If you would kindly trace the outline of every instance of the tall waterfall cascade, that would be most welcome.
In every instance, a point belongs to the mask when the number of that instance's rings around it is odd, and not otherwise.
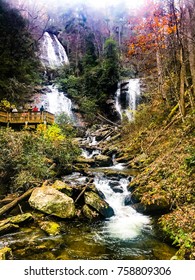
[[[134,119],[134,115],[138,105],[141,92],[140,91],[140,79],[130,79],[128,80],[119,82],[118,84],[118,88],[115,97],[115,103],[116,111],[117,111],[120,118],[122,121],[124,114],[128,119],[130,121]]]
[[[42,63],[45,67],[56,68],[64,65],[68,65],[69,63],[69,61],[65,50],[61,43],[59,41],[56,35],[48,33],[49,32],[44,32],[44,33],[41,39],[40,40],[40,54],[39,56]]]

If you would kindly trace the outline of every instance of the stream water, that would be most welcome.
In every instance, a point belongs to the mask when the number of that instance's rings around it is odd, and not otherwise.
[[[176,249],[162,241],[155,229],[155,219],[141,214],[137,212],[130,206],[125,204],[125,199],[129,194],[127,186],[132,177],[130,171],[125,169],[124,164],[117,164],[104,168],[91,168],[90,172],[94,179],[94,183],[97,189],[103,194],[104,198],[113,209],[115,215],[107,219],[94,222],[83,220],[74,220],[66,221],[59,219],[54,219],[61,225],[61,233],[55,236],[49,236],[44,233],[36,223],[32,226],[27,228],[23,228],[18,232],[5,235],[0,239],[0,247],[7,246],[11,246],[15,259],[26,260],[35,259],[56,260],[75,260],[79,259],[88,260],[110,260],[114,259],[127,260],[164,260],[169,259],[175,254]],[[61,178],[66,182],[73,184],[81,183],[83,184],[87,182],[88,178],[80,173],[74,173]],[[90,152],[82,151],[89,158],[100,152],[95,149]],[[109,171],[115,171],[112,175],[106,171]],[[53,220],[53,218],[48,216],[48,220]]]
[[[66,221],[47,216],[49,220],[55,220],[60,224],[61,230],[60,234],[53,236],[48,236],[45,232],[41,230],[38,224],[34,223],[33,226],[27,228],[23,227],[17,232],[4,235],[0,239],[0,247],[8,246],[12,248],[13,254],[15,259],[25,260],[36,259],[54,260],[59,259],[65,260],[88,259],[94,260],[117,259],[124,260],[128,259],[135,260],[148,260],[169,259],[175,254],[176,249],[164,243],[155,229],[155,219],[141,214],[135,211],[130,205],[126,205],[125,200],[129,193],[127,189],[127,185],[134,175],[131,170],[125,169],[124,163],[117,163],[113,157],[113,165],[108,167],[92,168],[89,173],[93,176],[96,188],[103,194],[104,198],[114,210],[114,216],[105,220],[96,221],[76,220]],[[44,103],[48,110],[56,114],[64,111],[69,117],[73,118],[71,110],[71,101],[63,93],[59,93],[56,87],[50,86]],[[101,153],[95,137],[88,135],[84,140],[90,149],[83,149],[82,155],[87,158],[92,158]],[[87,183],[88,178],[78,173],[74,173],[68,176],[64,176],[63,180],[71,184],[78,183]],[[28,210],[32,213],[32,208]],[[109,173],[108,170],[114,172]]]

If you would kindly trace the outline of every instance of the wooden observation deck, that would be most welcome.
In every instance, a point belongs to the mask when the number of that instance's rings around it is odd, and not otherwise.
[[[25,112],[10,112],[0,111],[0,124],[3,124],[8,126],[19,125],[26,125],[24,126],[33,125],[35,126],[42,123],[47,124],[53,124],[54,122],[54,115],[46,111],[40,112],[33,112],[29,111]]]

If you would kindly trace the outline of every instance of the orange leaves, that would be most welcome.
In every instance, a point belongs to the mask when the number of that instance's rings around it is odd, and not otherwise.
[[[149,4],[144,11],[142,10],[141,14],[135,18],[130,21],[129,23],[131,27],[132,34],[128,43],[129,49],[129,55],[132,55],[146,52],[150,50],[158,48],[159,49],[166,49],[167,45],[168,36],[175,33],[177,28],[176,23],[172,22],[173,15],[170,14],[161,7],[163,6],[159,6],[151,0]]]

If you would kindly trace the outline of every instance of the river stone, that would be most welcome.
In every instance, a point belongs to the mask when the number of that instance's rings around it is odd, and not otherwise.
[[[39,225],[42,230],[45,231],[48,235],[53,236],[58,235],[60,232],[60,225],[58,223],[51,221],[41,221],[43,222],[39,222]]]
[[[7,247],[3,247],[5,248],[0,249],[0,260],[13,260],[13,257],[11,248]]]
[[[87,158],[80,156],[81,157],[77,157],[76,162],[79,163],[91,165],[94,165],[95,161],[93,158]]]
[[[97,211],[103,216],[106,218],[108,218],[114,215],[114,212],[112,208],[108,203],[99,197],[99,195],[93,192],[85,192],[84,196],[85,200],[85,203],[93,208]]]
[[[120,186],[114,186],[110,188],[116,193],[123,193],[123,188]]]
[[[87,204],[85,204],[82,209],[83,215],[87,218],[91,220],[94,219],[99,218],[100,214],[96,211],[91,209]]]
[[[24,213],[26,214],[21,214],[11,217],[8,218],[4,220],[0,221],[0,227],[4,225],[9,223],[14,224],[20,224],[34,220],[33,219],[33,217],[31,213]]]
[[[62,218],[71,218],[75,216],[75,207],[73,199],[64,194],[50,186],[42,186],[44,187],[37,188],[33,191],[29,199],[29,202],[30,206],[34,208],[47,214],[49,214]]]
[[[96,155],[94,158],[95,162],[95,166],[102,167],[106,167],[111,165],[112,164],[112,160],[111,157],[104,155]]]
[[[143,214],[150,215],[162,214],[166,213],[170,211],[170,206],[169,202],[163,201],[162,203],[156,204],[151,204],[145,205],[141,203],[136,203],[132,205],[131,206],[138,212]]]
[[[129,194],[125,196],[124,200],[124,204],[125,206],[130,205],[132,204],[131,195],[132,194]]]
[[[62,181],[58,180],[56,180],[52,186],[52,187],[61,192],[67,195],[68,196],[72,196],[73,192],[73,188]]]
[[[1,226],[0,227],[0,235],[3,235],[8,233],[13,232],[19,229],[19,226],[11,223],[7,223]]]

